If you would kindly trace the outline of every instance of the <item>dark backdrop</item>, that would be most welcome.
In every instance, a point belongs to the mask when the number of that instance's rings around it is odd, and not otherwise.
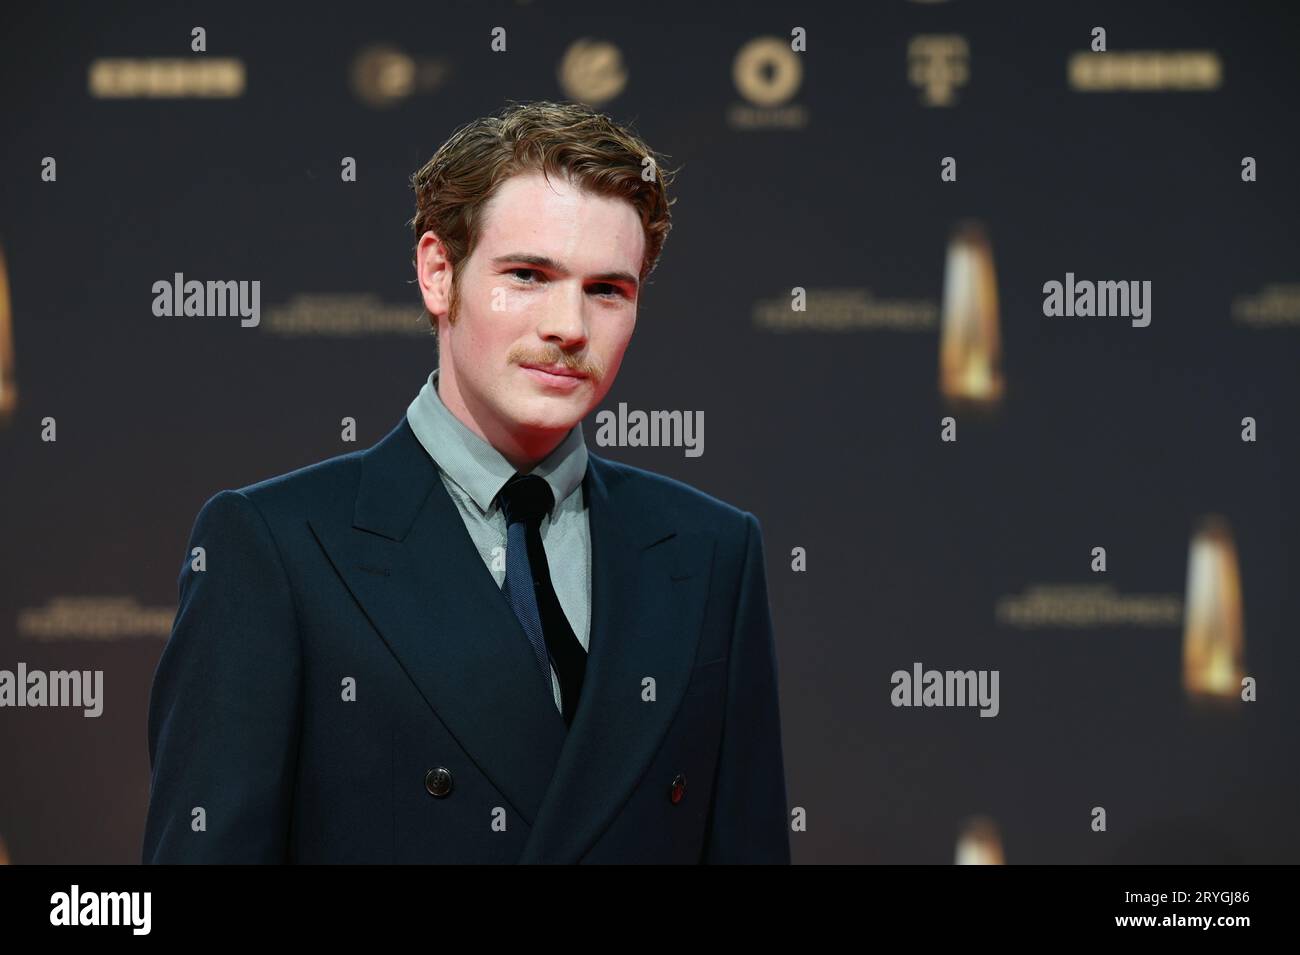
[[[791,805],[807,809],[807,831],[791,835],[796,862],[948,862],[970,817],[993,820],[1009,862],[1295,861],[1300,853],[1297,751],[1297,429],[1300,316],[1252,322],[1249,304],[1269,286],[1299,282],[1296,24],[1287,4],[881,2],[864,4],[578,5],[538,1],[518,4],[112,4],[7,6],[0,31],[4,150],[0,162],[0,236],[10,285],[13,406],[0,430],[0,668],[103,669],[105,711],[0,709],[0,832],[14,862],[137,862],[148,793],[146,697],[176,602],[176,578],[194,515],[209,495],[376,442],[396,423],[435,361],[412,281],[409,176],[457,126],[517,99],[577,99],[602,63],[559,77],[565,51],[585,36],[614,44],[624,88],[599,105],[680,165],[673,229],[608,408],[703,410],[706,453],[691,459],[679,448],[600,448],[587,421],[593,451],[678,478],[758,515],[765,533]],[[1207,706],[1183,691],[1181,623],[1013,626],[997,616],[998,602],[1038,586],[1107,584],[1119,595],[1185,596],[1190,538],[1207,514],[1222,515],[1235,538],[1244,603],[1245,673],[1258,680],[1258,701]],[[967,219],[982,224],[995,261],[1006,396],[987,414],[958,413],[959,441],[940,441],[939,320],[949,236]],[[1071,88],[1066,67],[1102,25],[1111,51],[1213,51],[1222,79],[1210,90],[1093,92]],[[87,76],[101,57],[239,59],[244,91],[226,99],[92,96]],[[793,287],[923,303],[932,318],[913,327],[773,328],[758,319],[765,302],[785,310]],[[925,667],[999,669],[1001,714],[890,706],[891,672]],[[1090,280],[1151,280],[1153,323],[1044,317],[1042,285],[1069,272]],[[180,271],[189,278],[261,280],[262,322],[153,316],[151,285]],[[732,79],[736,53],[755,36],[787,37],[794,26],[808,29],[801,81],[781,108],[750,104]],[[909,42],[933,34],[965,38],[968,76],[949,105],[930,105],[908,75]],[[330,314],[372,323],[343,335],[323,322]],[[957,158],[958,182],[940,182],[941,157]],[[506,27],[508,52],[491,52],[491,27]],[[339,440],[344,415],[357,419],[357,444]],[[207,53],[190,51],[191,27],[207,29]],[[340,181],[341,157],[357,158],[357,182]],[[1257,158],[1258,182],[1242,182],[1241,157]],[[1107,548],[1107,573],[1090,570],[1092,547]],[[1090,830],[1092,807],[1106,807],[1107,832]],[[1258,420],[1258,441],[1240,440],[1244,416]],[[41,181],[42,158],[56,158],[57,181]],[[57,419],[57,442],[40,440],[45,417]],[[792,570],[793,548],[806,548],[807,570]]]

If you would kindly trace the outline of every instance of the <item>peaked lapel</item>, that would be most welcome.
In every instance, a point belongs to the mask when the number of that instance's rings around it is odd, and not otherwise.
[[[701,628],[713,554],[713,541],[698,532],[677,531],[670,515],[654,511],[632,474],[591,453],[583,485],[592,545],[592,632],[581,700],[519,863],[577,863],[589,851],[628,799],[661,744],[689,682]],[[656,701],[642,700],[644,678],[655,679]],[[663,798],[668,800],[671,780],[648,780],[648,786],[662,785]]]
[[[309,523],[336,570],[403,669],[452,736],[527,823],[534,820],[565,737],[565,725],[541,679],[522,629],[473,543],[433,463],[404,418],[394,430],[361,456],[361,476],[351,521],[312,516]]]
[[[707,590],[713,542],[695,532],[678,532],[667,515],[652,512],[629,473],[590,452],[582,484],[592,543],[592,614],[590,647],[581,700],[572,727],[567,729],[544,680],[540,679],[526,635],[471,539],[433,463],[404,417],[388,435],[361,455],[361,477],[351,521],[319,514],[308,522],[335,569],[435,715],[531,829],[520,862],[577,862],[590,849],[627,799],[660,743],[690,679]],[[657,702],[641,702],[643,678],[656,680]]]

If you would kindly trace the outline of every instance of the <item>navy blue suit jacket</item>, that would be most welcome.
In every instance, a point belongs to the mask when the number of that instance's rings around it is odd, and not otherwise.
[[[567,731],[520,626],[468,533],[430,458],[404,419],[375,446],[210,498],[197,515],[179,581],[179,612],[154,676],[148,725],[152,780],[143,854],[145,862],[676,863],[789,862],[788,812],[779,720],[776,662],[760,528],[755,517],[672,479],[590,454],[583,485],[592,542],[592,631],[580,708]],[[191,552],[204,547],[205,569],[193,570]],[[645,701],[645,680],[653,680],[655,700]]]

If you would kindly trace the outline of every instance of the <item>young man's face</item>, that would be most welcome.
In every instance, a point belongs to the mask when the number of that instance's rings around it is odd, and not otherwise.
[[[430,231],[420,239],[416,263],[426,307],[440,320],[439,394],[450,410],[518,467],[530,466],[545,457],[569,431],[603,400],[613,383],[634,329],[645,236],[638,214],[628,201],[586,193],[564,179],[528,172],[503,181],[487,205],[475,251],[455,268],[460,272],[459,299],[451,322],[446,319],[450,304],[451,274],[440,240]],[[557,367],[568,374],[558,377],[528,366]]]

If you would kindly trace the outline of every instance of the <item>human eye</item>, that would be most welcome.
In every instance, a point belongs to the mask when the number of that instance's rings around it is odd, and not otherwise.
[[[519,274],[522,273],[526,276],[541,276],[537,269],[523,267],[519,267],[508,270],[522,285],[537,284],[536,282],[519,279]]]
[[[625,293],[621,287],[610,283],[596,283],[589,288],[596,289],[602,289],[609,290],[596,293],[601,297],[624,297]]]

